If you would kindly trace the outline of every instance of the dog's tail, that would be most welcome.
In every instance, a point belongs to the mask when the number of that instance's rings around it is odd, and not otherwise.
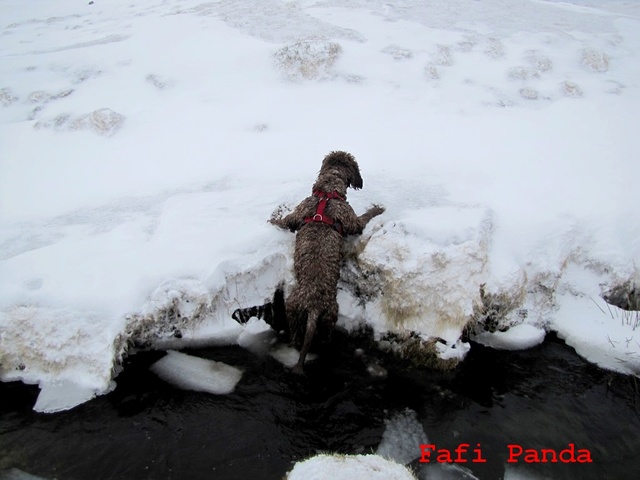
[[[286,314],[283,288],[279,286],[274,293],[273,300],[262,305],[239,309],[236,309],[232,314],[232,318],[241,324],[247,323],[251,317],[255,317],[263,320],[275,330],[280,333],[281,332],[288,334],[288,324],[286,318]]]
[[[304,363],[314,337],[320,313],[317,309],[309,309],[303,345],[302,346],[297,364],[293,367],[293,372],[297,374],[302,374],[304,369]]]

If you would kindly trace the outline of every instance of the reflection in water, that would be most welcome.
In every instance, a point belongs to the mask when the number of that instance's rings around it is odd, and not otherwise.
[[[464,363],[452,372],[437,372],[414,368],[369,348],[366,340],[335,335],[331,349],[309,365],[306,377],[293,376],[269,355],[259,356],[237,347],[192,350],[187,353],[240,368],[245,372],[233,392],[225,396],[177,389],[158,378],[148,368],[165,353],[148,351],[129,358],[115,391],[65,413],[41,414],[31,411],[39,389],[16,383],[0,385],[0,479],[17,469],[42,478],[63,480],[86,479],[280,479],[299,460],[320,452],[371,453],[377,450],[390,419],[410,408],[432,444],[452,451],[463,442],[480,449],[488,462],[457,464],[457,469],[411,462],[421,479],[447,473],[447,478],[465,478],[470,472],[479,479],[495,479],[508,478],[565,478],[606,479],[635,478],[640,472],[636,457],[640,449],[640,420],[636,379],[598,369],[584,361],[555,337],[537,347],[523,352],[501,352],[474,345]],[[509,443],[528,449],[562,449],[573,443],[577,449],[589,449],[594,462],[590,464],[507,464]],[[385,375],[373,375],[371,366],[386,371]]]

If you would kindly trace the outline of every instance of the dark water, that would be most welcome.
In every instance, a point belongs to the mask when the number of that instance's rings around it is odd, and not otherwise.
[[[499,352],[474,344],[464,363],[451,374],[413,368],[368,348],[367,340],[335,335],[331,350],[309,366],[306,377],[297,379],[272,358],[260,358],[238,347],[193,350],[186,352],[244,368],[245,372],[234,393],[222,396],[179,390],[158,379],[147,367],[164,354],[150,351],[129,358],[115,391],[72,410],[55,414],[39,414],[31,411],[39,389],[17,383],[0,384],[0,472],[15,468],[48,479],[281,479],[296,461],[319,452],[368,453],[376,450],[385,428],[384,420],[408,407],[416,412],[431,442],[442,448],[455,448],[459,443],[481,444],[485,464],[465,464],[479,479],[503,479],[508,444],[519,444],[526,448],[564,448],[570,443],[591,452],[593,464],[530,464],[527,469],[539,478],[627,479],[640,478],[640,401],[636,379],[607,372],[585,362],[561,341],[552,337],[536,348],[520,352]],[[375,360],[388,370],[386,378],[368,375],[366,365]],[[421,478],[428,478],[418,462],[413,463]],[[363,348],[365,355],[355,356],[354,349]]]

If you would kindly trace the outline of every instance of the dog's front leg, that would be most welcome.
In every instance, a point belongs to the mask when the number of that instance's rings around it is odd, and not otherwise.
[[[364,229],[371,219],[381,214],[385,211],[385,208],[379,205],[372,205],[366,212],[358,217],[358,222],[361,229],[364,230]]]
[[[293,212],[288,215],[282,218],[278,217],[274,215],[269,219],[269,223],[281,228],[286,229],[292,232],[295,232],[300,229],[303,224],[304,223],[300,220],[300,216],[297,212]]]
[[[292,371],[297,374],[302,374],[304,369],[304,363],[312,342],[315,332],[319,315],[318,311],[314,309],[309,311],[307,321],[304,342],[300,352],[299,359],[297,363],[294,367]]]

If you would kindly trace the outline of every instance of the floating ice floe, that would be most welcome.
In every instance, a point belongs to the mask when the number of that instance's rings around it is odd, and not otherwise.
[[[511,350],[521,350],[530,348],[543,342],[547,332],[543,329],[530,324],[521,324],[515,326],[504,332],[499,331],[495,332],[480,332],[474,336],[474,340],[486,346],[498,349]]]
[[[182,389],[206,392],[221,395],[233,392],[243,373],[241,369],[219,362],[205,359],[170,350],[167,355],[153,364],[150,369],[161,378],[171,384]]]
[[[417,419],[417,413],[411,409],[407,409],[403,412],[399,412],[386,421],[386,428],[383,434],[382,439],[376,451],[376,454],[393,461],[405,465],[420,457],[421,451],[419,445],[428,443],[428,438],[422,426]]]
[[[299,358],[299,351],[292,347],[285,345],[280,345],[270,351],[269,354],[275,359],[281,363],[285,366],[289,368],[293,368],[296,364]],[[306,356],[305,363],[311,362],[317,358],[317,354],[311,353]]]

